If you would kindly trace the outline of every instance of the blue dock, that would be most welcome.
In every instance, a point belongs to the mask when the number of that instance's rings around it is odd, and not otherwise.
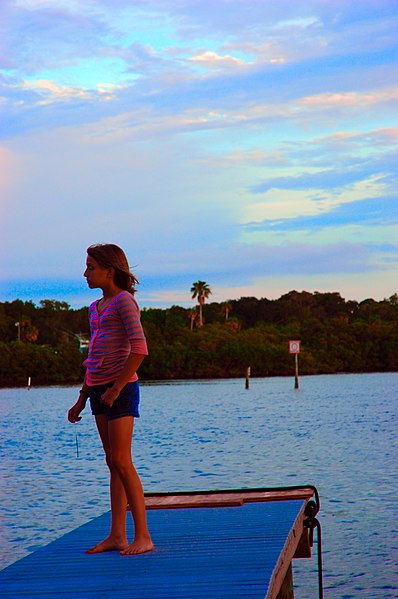
[[[116,552],[92,555],[85,554],[85,550],[106,536],[109,529],[109,511],[4,569],[0,573],[0,597],[14,598],[95,599],[112,597],[135,599],[228,599],[272,599],[293,597],[291,560],[295,557],[310,557],[308,530],[304,525],[306,503],[314,494],[313,488],[291,491],[249,490],[146,495],[149,527],[156,547],[153,553],[135,556],[121,556]],[[133,533],[131,524],[129,530],[129,537]]]

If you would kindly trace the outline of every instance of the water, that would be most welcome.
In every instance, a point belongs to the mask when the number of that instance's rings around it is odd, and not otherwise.
[[[252,379],[250,391],[245,390],[243,380],[181,382],[142,385],[141,419],[136,421],[134,440],[134,458],[146,491],[166,491],[315,484],[321,495],[320,521],[322,526],[325,598],[385,599],[398,597],[397,561],[397,456],[396,436],[398,373],[301,377],[299,391],[293,389],[293,378]],[[0,390],[1,519],[0,566],[4,567],[94,517],[108,510],[108,475],[92,417],[87,408],[79,425],[70,425],[66,419],[66,411],[75,401],[78,387],[48,387],[42,388]],[[299,599],[317,598],[317,564],[315,547],[313,559],[294,560],[295,596]]]

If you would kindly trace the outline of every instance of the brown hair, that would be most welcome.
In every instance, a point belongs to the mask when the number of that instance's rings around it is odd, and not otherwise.
[[[114,244],[108,244],[101,243],[92,245],[87,248],[87,254],[99,263],[102,267],[114,269],[114,282],[119,288],[130,292],[131,294],[135,294],[135,285],[139,284],[138,280],[130,270],[127,258],[123,250],[118,246]]]

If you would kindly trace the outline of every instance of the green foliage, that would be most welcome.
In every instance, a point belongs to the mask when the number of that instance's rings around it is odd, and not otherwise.
[[[396,294],[382,301],[367,299],[362,302],[346,301],[337,293],[313,293],[292,291],[276,300],[247,297],[222,303],[212,302],[203,306],[204,326],[191,328],[191,310],[176,306],[167,309],[147,308],[142,310],[142,321],[147,338],[150,354],[140,367],[140,377],[145,380],[170,379],[244,377],[247,366],[251,367],[252,376],[294,375],[294,357],[288,353],[288,339],[301,339],[302,349],[299,359],[300,374],[312,374],[346,372],[398,371],[398,300]],[[44,299],[37,307],[32,302],[16,301],[0,303],[0,386],[26,385],[28,376],[32,377],[33,384],[61,384],[81,381],[84,375],[83,360],[87,354],[79,351],[78,336],[89,334],[87,307],[74,311],[67,303]],[[18,331],[15,323],[20,323],[20,341],[16,340]]]
[[[54,348],[48,345],[41,345],[13,341],[9,343],[0,342],[0,386],[27,386],[28,377],[32,378],[32,383],[36,385],[76,383],[82,380],[84,376],[84,370],[82,362],[84,358],[75,343],[65,343]]]

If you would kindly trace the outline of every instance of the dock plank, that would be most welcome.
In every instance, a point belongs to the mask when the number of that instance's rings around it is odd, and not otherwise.
[[[106,536],[109,528],[110,512],[102,515],[12,565],[0,572],[0,597],[18,597],[52,599],[94,599],[115,597],[135,599],[202,599],[206,597],[230,599],[275,598],[301,537],[303,514],[306,501],[301,498],[272,501],[242,501],[242,506],[218,507],[186,507],[178,509],[157,509],[148,510],[148,522],[156,547],[153,553],[136,556],[120,556],[117,552],[94,555],[85,555],[84,550]],[[132,536],[132,526],[129,521],[129,535]]]

